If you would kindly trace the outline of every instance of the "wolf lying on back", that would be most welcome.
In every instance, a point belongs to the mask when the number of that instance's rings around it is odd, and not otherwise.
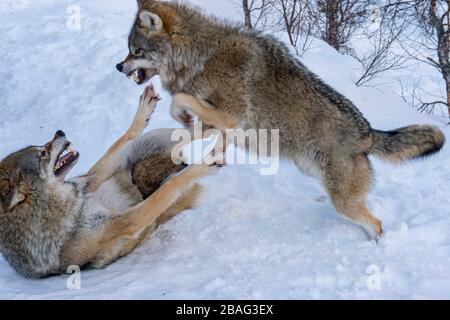
[[[87,175],[64,181],[65,176],[78,160],[79,154],[71,148],[63,132],[58,131],[52,141],[41,147],[29,147],[8,156],[0,162],[0,251],[15,270],[27,277],[38,278],[65,272],[69,265],[102,267],[133,250],[156,226],[183,210],[193,207],[200,190],[195,182],[213,170],[205,164],[189,166],[176,176],[172,177],[160,187],[161,183],[172,174],[180,171],[186,166],[173,164],[171,157],[172,145],[170,141],[172,130],[166,129],[156,130],[140,137],[159,98],[149,86],[144,92],[134,121],[128,130],[91,169]]]
[[[367,155],[376,155],[390,161],[397,162],[432,154],[440,150],[444,143],[444,135],[436,128],[429,126],[412,126],[385,132],[373,129],[357,108],[350,101],[323,82],[290,54],[283,44],[271,37],[228,24],[206,16],[196,10],[182,4],[149,0],[139,0],[139,11],[129,37],[129,56],[116,67],[141,85],[158,72],[165,88],[173,94],[172,115],[181,122],[189,121],[188,113],[195,113],[203,122],[221,129],[235,128],[280,129],[280,151],[283,156],[292,160],[300,169],[315,173],[324,185],[337,211],[364,227],[372,238],[382,234],[382,224],[366,208],[365,199],[372,180],[372,169]]]

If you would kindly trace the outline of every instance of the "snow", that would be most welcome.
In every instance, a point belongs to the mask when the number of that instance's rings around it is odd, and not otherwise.
[[[292,164],[283,161],[277,176],[260,176],[258,166],[229,166],[203,181],[206,188],[199,207],[185,212],[158,229],[151,238],[129,255],[104,269],[81,272],[81,290],[70,290],[65,286],[69,276],[61,276],[37,281],[23,279],[0,257],[0,299],[358,299],[450,299],[450,199],[448,192],[450,150],[446,147],[440,154],[427,159],[395,166],[373,159],[376,181],[368,199],[369,208],[384,222],[385,234],[379,242],[369,241],[361,228],[338,217],[318,182],[297,172]],[[45,143],[57,129],[63,129],[81,153],[81,161],[72,174],[83,173],[128,126],[134,114],[142,87],[137,86],[115,70],[115,65],[127,55],[127,37],[136,9],[134,1],[103,0],[99,1],[25,0],[1,0],[0,5],[0,34],[2,39],[0,69],[0,158],[26,145]],[[355,61],[318,41],[302,60],[327,82],[354,101],[376,128],[390,129],[413,123],[431,123],[439,126],[450,140],[450,131],[443,118],[423,116],[407,106],[390,88],[358,88],[353,85],[358,65]],[[234,20],[240,20],[239,10],[231,3],[203,0],[194,2],[210,12]],[[169,116],[170,96],[162,91],[163,98],[152,121],[151,128],[179,127]],[[69,4],[81,7],[81,30],[70,30],[66,25]],[[152,81],[161,93],[158,78]]]

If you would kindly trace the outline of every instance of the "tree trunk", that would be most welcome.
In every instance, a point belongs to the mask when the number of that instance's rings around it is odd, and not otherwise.
[[[437,41],[437,48],[438,62],[433,62],[437,67],[441,73],[446,84],[447,104],[448,113],[450,118],[450,32],[449,28],[450,20],[450,9],[441,16],[439,15],[438,10],[438,0],[431,0],[429,9],[430,22],[436,33]],[[450,8],[450,0],[446,0],[447,8]],[[447,24],[445,24],[445,18],[447,18]]]
[[[450,117],[450,78],[447,78],[446,83],[447,100],[447,104],[449,119]]]
[[[338,51],[340,50],[339,31],[338,13],[339,3],[340,0],[326,0],[326,31],[324,40]]]
[[[446,74],[447,92],[447,102],[448,116],[450,119],[450,0],[447,0],[447,31],[446,35],[447,39],[446,38],[447,43],[446,47],[447,59],[447,65],[448,69]]]
[[[253,29],[252,23],[251,14],[248,3],[248,0],[243,0],[243,5],[242,3],[244,13],[245,23],[245,27],[249,29]]]

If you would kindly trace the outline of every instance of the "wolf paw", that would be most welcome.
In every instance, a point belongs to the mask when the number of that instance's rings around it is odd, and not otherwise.
[[[194,125],[194,118],[193,116],[188,110],[177,107],[178,108],[172,108],[171,111],[172,118],[182,125],[187,128],[192,128]]]
[[[194,121],[193,117],[187,110],[183,110],[179,116],[178,115],[179,122],[181,122],[185,127],[189,127],[189,128],[193,126]]]
[[[143,93],[140,98],[138,113],[139,116],[144,118],[144,120],[148,122],[156,107],[157,103],[157,102],[161,100],[160,96],[156,93],[152,84],[151,84],[145,88]]]
[[[179,97],[175,96],[173,99],[170,111],[172,118],[178,122],[186,127],[191,128],[193,127],[194,121],[194,116],[189,112],[187,108],[182,105],[182,102],[179,101]]]
[[[224,148],[218,148],[213,150],[203,159],[203,160],[206,165],[213,167],[222,167],[226,165],[226,153]]]

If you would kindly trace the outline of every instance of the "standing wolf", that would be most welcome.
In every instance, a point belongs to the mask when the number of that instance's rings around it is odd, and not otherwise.
[[[151,88],[146,88],[140,102],[138,112],[130,128],[108,151],[86,175],[65,181],[65,176],[78,160],[79,154],[73,149],[62,131],[58,131],[52,140],[42,147],[29,147],[14,153],[0,161],[0,251],[15,270],[28,277],[37,278],[65,272],[70,265],[102,267],[133,250],[156,226],[183,210],[193,207],[201,187],[194,183],[213,169],[205,164],[190,166],[181,171],[185,167],[173,165],[171,154],[173,145],[170,141],[172,130],[164,129],[152,131],[140,137],[159,99]],[[170,179],[169,175],[182,171]]]
[[[129,54],[125,61],[117,65],[118,70],[133,78],[140,85],[156,74],[159,74],[164,87],[174,95],[171,113],[180,122],[190,122],[189,114],[196,114],[203,122],[221,129],[241,128],[280,129],[280,152],[283,157],[290,159],[302,170],[316,175],[323,183],[337,211],[361,226],[374,238],[382,234],[382,223],[366,209],[365,199],[372,180],[372,172],[368,155],[376,155],[395,163],[432,154],[440,150],[444,143],[444,135],[437,128],[430,126],[411,126],[386,132],[373,129],[357,108],[350,101],[323,82],[290,54],[283,44],[269,36],[232,25],[204,15],[197,10],[179,3],[142,0],[138,1],[139,11],[129,37]]]

